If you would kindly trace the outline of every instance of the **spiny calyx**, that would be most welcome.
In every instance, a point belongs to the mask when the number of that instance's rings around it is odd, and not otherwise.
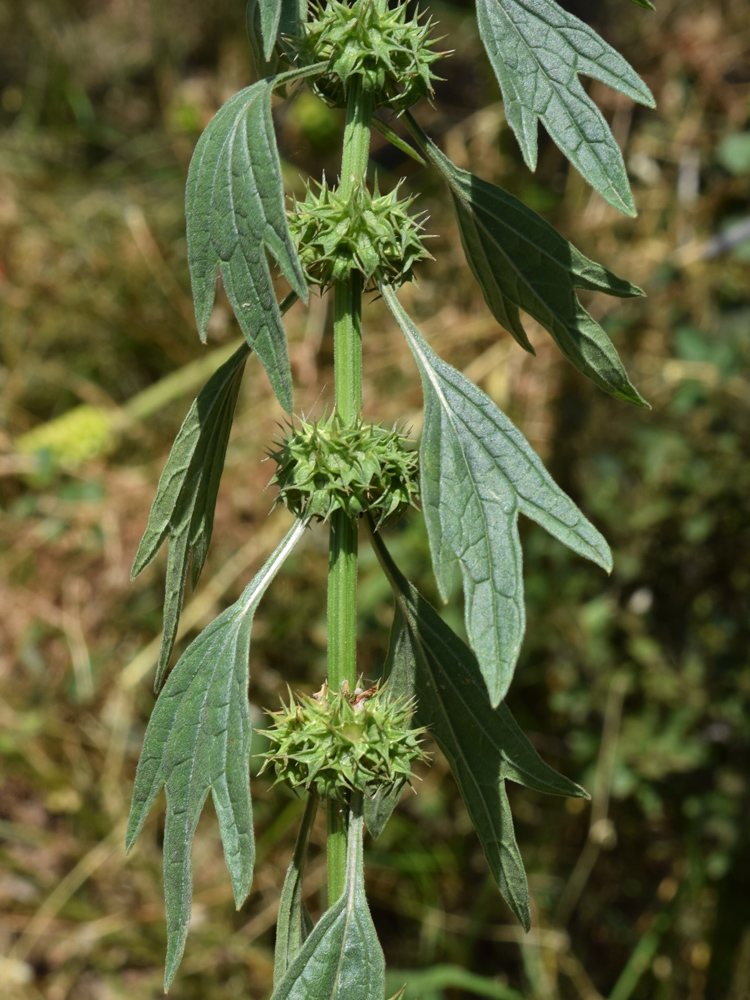
[[[408,439],[396,429],[389,430],[379,425],[365,423],[361,417],[346,425],[335,412],[328,418],[311,422],[301,419],[271,455],[278,465],[272,481],[279,489],[279,501],[297,516],[312,516],[326,521],[337,508],[354,518],[368,511],[378,527],[401,516],[409,506],[418,503],[418,453],[409,446]]]
[[[381,790],[397,792],[410,779],[412,764],[428,757],[419,742],[426,730],[410,726],[415,707],[413,700],[390,698],[386,686],[375,685],[367,690],[358,689],[351,693],[346,680],[339,691],[332,691],[326,683],[313,697],[301,695],[297,699],[290,693],[289,703],[276,712],[268,712],[273,721],[272,727],[262,732],[270,743],[261,772],[273,764],[276,774],[276,783],[285,782],[290,786],[316,792],[321,798],[345,799],[353,789],[371,797]]]
[[[376,177],[372,195],[362,181],[356,184],[348,195],[328,187],[324,177],[322,184],[308,183],[304,201],[295,200],[293,209],[288,212],[289,226],[304,268],[311,283],[327,288],[335,282],[347,280],[353,271],[361,272],[365,289],[373,289],[380,280],[396,288],[406,281],[413,280],[412,267],[418,261],[431,256],[423,247],[421,235],[423,216],[410,216],[408,210],[415,198],[398,199],[399,184],[389,193],[381,196]]]
[[[351,5],[334,0],[325,3],[314,3],[312,20],[300,25],[300,34],[290,40],[290,48],[297,52],[297,65],[303,67],[326,61],[327,67],[310,83],[313,91],[333,107],[346,107],[348,89],[354,80],[358,81],[362,93],[372,96],[373,107],[387,106],[398,112],[408,108],[420,98],[433,95],[431,64],[443,54],[432,51],[436,40],[428,37],[431,20],[420,23],[419,14],[408,20],[406,3],[389,10],[388,0],[357,0]]]

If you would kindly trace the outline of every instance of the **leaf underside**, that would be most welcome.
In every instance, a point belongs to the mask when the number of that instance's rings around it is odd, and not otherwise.
[[[281,171],[271,112],[271,93],[280,80],[296,77],[294,73],[256,82],[238,93],[223,105],[201,135],[190,163],[186,192],[188,259],[199,335],[205,340],[214,301],[216,272],[220,271],[231,306],[249,345],[254,349],[283,408],[292,411],[292,384],[285,333],[267,257],[271,254],[295,292],[307,302],[307,283],[287,225]]]
[[[312,930],[281,980],[274,988],[271,1000],[383,1000],[385,992],[385,963],[365,895],[363,865],[363,819],[360,811],[350,811],[348,827],[346,878],[342,894],[324,914]]]
[[[634,405],[648,405],[634,388],[608,335],[579,302],[575,289],[598,291],[620,298],[643,296],[642,290],[583,255],[540,216],[504,190],[456,166],[428,138],[412,117],[406,116],[410,128],[428,158],[447,182],[455,205],[463,248],[468,262],[493,315],[527,351],[534,353],[518,312],[522,308],[548,331],[566,358],[605,392]]]
[[[541,120],[554,142],[581,174],[612,206],[631,217],[636,213],[621,152],[606,120],[580,84],[579,73],[594,78],[640,103],[652,107],[655,103],[652,93],[626,60],[589,26],[551,0],[475,0],[479,32],[501,89],[506,118],[518,141],[527,166],[534,171],[537,160],[537,121]]]
[[[528,931],[530,924],[528,885],[516,839],[504,782],[510,780],[540,792],[573,797],[589,797],[583,789],[555,771],[540,758],[504,703],[492,709],[476,657],[396,568],[379,534],[372,532],[373,546],[395,593],[396,609],[385,673],[394,696],[417,697],[416,725],[427,727],[449,763],[499,889],[516,916]]]
[[[155,680],[155,690],[161,686],[175,641],[182,607],[189,560],[192,552],[192,586],[196,586],[204,564],[211,539],[216,501],[235,409],[245,363],[250,352],[243,344],[213,375],[204,386],[191,406],[174,443],[159,482],[147,525],[135,558],[131,574],[134,579],[155,557],[164,541],[168,539],[168,559],[161,645]]]
[[[274,57],[277,44],[284,36],[294,34],[299,23],[305,19],[306,5],[305,0],[248,0],[246,11],[246,20],[257,71],[259,77],[266,77],[275,72],[279,59]]]
[[[437,582],[442,598],[449,597],[454,561],[460,563],[465,597],[465,621],[471,647],[476,653],[492,704],[497,705],[507,692],[521,647],[525,624],[521,549],[517,523],[520,512],[531,518],[571,549],[610,571],[611,553],[605,540],[553,480],[523,435],[477,386],[434,353],[402,308],[393,289],[381,285],[380,291],[406,338],[420,372],[424,396],[424,422],[420,445],[420,492]]]
[[[164,839],[164,878],[168,941],[165,975],[165,990],[173,979],[183,952],[191,914],[192,886],[191,848],[200,814],[209,790],[212,794],[236,905],[240,906],[250,891],[255,854],[249,779],[251,728],[247,695],[249,675],[248,658],[253,615],[263,594],[308,524],[298,520],[240,597],[192,642],[175,666],[157,700],[148,725],[137,770],[126,838],[127,849],[131,849],[161,788],[165,786],[167,803]]]

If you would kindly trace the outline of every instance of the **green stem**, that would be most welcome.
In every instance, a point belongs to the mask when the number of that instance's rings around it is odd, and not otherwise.
[[[346,877],[346,868],[348,829],[348,805],[336,800],[329,800],[327,808],[328,826],[327,838],[328,900],[330,906],[338,899],[344,888]]]
[[[351,424],[362,410],[362,367],[361,320],[362,275],[354,271],[347,282],[337,282],[334,287],[335,302],[334,309],[334,377],[336,410],[344,423]]]
[[[339,690],[345,680],[353,692],[356,682],[356,641],[358,521],[348,517],[343,510],[336,510],[331,517],[329,549],[328,596],[328,683],[332,690]]]
[[[328,597],[328,681],[331,688],[338,691],[345,681],[353,692],[356,684],[357,531],[357,521],[338,509],[331,517],[329,552]],[[361,301],[362,295],[362,278],[358,273],[334,286],[334,367],[336,412],[345,423],[350,424],[362,413]],[[373,106],[371,96],[362,94],[359,82],[351,86],[348,96],[339,191],[349,195],[366,176]],[[346,870],[347,808],[329,802],[327,848],[329,905],[339,896],[344,886]]]

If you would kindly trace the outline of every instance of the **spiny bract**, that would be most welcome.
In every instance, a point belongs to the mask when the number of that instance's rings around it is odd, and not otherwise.
[[[418,501],[418,453],[409,446],[408,439],[396,429],[389,430],[379,425],[366,423],[360,418],[347,426],[335,412],[330,418],[314,422],[301,421],[270,455],[277,463],[277,470],[271,482],[279,487],[279,501],[298,517],[313,516],[325,521],[338,508],[352,518],[369,511],[377,526],[397,518]]]
[[[431,20],[420,23],[419,14],[407,21],[407,5],[403,4],[391,10],[386,0],[357,0],[350,6],[337,0],[328,0],[324,7],[320,2],[314,6],[314,17],[308,22],[300,25],[300,34],[290,40],[289,47],[296,52],[296,64],[302,67],[322,62],[329,64],[310,84],[314,92],[333,107],[345,107],[354,79],[358,80],[362,93],[371,95],[374,107],[386,106],[398,111],[404,110],[421,98],[433,94],[431,64],[443,54],[431,50],[436,40],[428,37]]]
[[[288,212],[289,227],[310,282],[325,288],[336,282],[348,280],[353,271],[359,271],[363,276],[364,288],[375,287],[380,280],[396,288],[413,278],[412,267],[418,261],[431,256],[423,247],[421,235],[423,216],[410,216],[408,211],[415,198],[398,199],[399,184],[388,194],[381,195],[376,176],[372,195],[363,181],[357,183],[349,194],[341,194],[338,190],[329,188],[324,178],[316,193],[308,183],[304,201],[295,200],[293,209]]]
[[[409,780],[413,763],[428,758],[420,745],[420,738],[426,730],[410,727],[415,707],[413,700],[389,698],[386,686],[351,692],[345,681],[340,691],[332,691],[326,683],[314,697],[301,696],[296,700],[290,691],[290,702],[278,711],[269,714],[273,720],[272,728],[262,731],[270,743],[261,772],[273,764],[276,774],[276,783],[285,782],[292,787],[316,792],[321,798],[345,799],[352,790],[359,791],[372,798],[379,790],[398,791]]]

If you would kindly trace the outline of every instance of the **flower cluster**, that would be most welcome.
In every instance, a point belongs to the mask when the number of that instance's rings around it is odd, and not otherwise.
[[[278,465],[272,481],[279,489],[279,501],[297,516],[314,516],[324,521],[338,508],[352,518],[369,511],[378,526],[400,517],[410,505],[416,505],[418,498],[418,453],[408,446],[408,439],[397,430],[366,423],[360,418],[347,426],[336,413],[328,418],[314,422],[300,421],[271,455]]]
[[[327,0],[327,4],[315,3],[313,19],[300,25],[301,33],[290,41],[290,49],[296,51],[298,65],[305,66],[323,62],[328,64],[311,84],[315,93],[333,107],[346,107],[348,87],[353,80],[358,80],[363,93],[371,95],[375,107],[386,106],[400,112],[421,98],[432,94],[432,64],[442,53],[433,52],[434,39],[428,38],[431,21],[420,22],[419,15],[407,20],[406,3],[389,10],[388,0],[356,0],[352,5],[336,0]]]
[[[297,700],[290,694],[290,701],[277,712],[269,713],[273,721],[272,727],[261,732],[270,742],[261,772],[274,765],[277,783],[286,782],[289,786],[315,792],[322,798],[344,799],[352,789],[371,797],[380,790],[397,791],[409,781],[413,762],[428,759],[419,742],[425,730],[410,726],[415,707],[412,700],[390,699],[386,687],[373,686],[367,690],[358,689],[352,693],[345,681],[340,691],[332,691],[326,684],[314,697],[300,696]]]
[[[422,216],[409,216],[408,210],[415,198],[398,199],[399,184],[389,194],[381,195],[376,178],[372,195],[363,182],[358,183],[348,197],[329,187],[324,179],[322,185],[315,182],[318,192],[308,183],[304,201],[296,201],[288,214],[290,230],[310,282],[325,288],[335,282],[348,279],[353,270],[363,274],[365,288],[374,288],[377,281],[384,281],[394,287],[413,279],[412,267],[417,261],[430,257],[421,242]]]

